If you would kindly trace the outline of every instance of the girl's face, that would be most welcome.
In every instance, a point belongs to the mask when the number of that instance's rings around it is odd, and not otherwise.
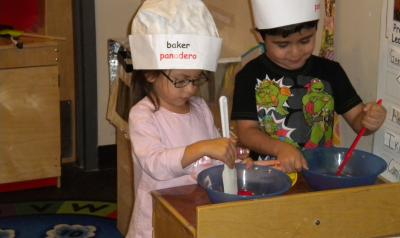
[[[266,54],[273,62],[282,67],[289,70],[295,70],[301,68],[305,64],[306,60],[310,57],[313,52],[315,46],[315,42],[316,28],[311,28],[309,29],[304,29],[299,32],[291,34],[285,38],[281,36],[266,35],[265,40],[265,45],[267,50]]]
[[[158,77],[147,79],[152,83],[155,94],[157,94],[160,101],[160,106],[161,106],[173,112],[180,113],[186,113],[190,111],[190,108],[188,103],[189,99],[197,93],[199,86],[193,85],[197,83],[189,82],[185,87],[181,87],[184,80],[189,80],[193,81],[198,80],[202,80],[204,76],[201,70],[170,70],[163,73],[161,73]]]

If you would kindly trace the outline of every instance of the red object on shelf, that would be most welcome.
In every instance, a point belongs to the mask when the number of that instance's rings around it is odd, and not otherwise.
[[[2,184],[0,184],[0,192],[10,192],[15,191],[32,189],[46,187],[57,186],[58,184],[58,179],[59,178],[55,177],[54,178],[50,178],[34,180],[29,181],[17,182]]]
[[[11,0],[0,0],[0,25],[6,25],[11,26],[15,29],[23,31],[35,32],[39,28],[43,25],[43,20],[42,18],[44,5],[43,1],[39,0],[17,0],[19,1]]]

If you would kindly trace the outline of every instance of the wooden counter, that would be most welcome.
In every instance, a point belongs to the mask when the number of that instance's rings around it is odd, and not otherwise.
[[[400,183],[388,184],[380,183],[375,185],[345,189],[338,189],[326,191],[312,191],[300,175],[298,182],[287,194],[273,198],[217,204],[210,204],[206,191],[197,185],[190,185],[154,191],[152,192],[154,209],[153,218],[154,238],[168,238],[177,237],[181,238],[194,237],[200,238],[269,237],[369,237],[383,237],[400,233]]]

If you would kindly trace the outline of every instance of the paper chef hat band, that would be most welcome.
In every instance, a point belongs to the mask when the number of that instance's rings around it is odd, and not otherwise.
[[[222,40],[219,36],[215,23],[209,11],[201,0],[145,0],[133,20],[131,34],[129,37],[132,58],[132,62],[134,69],[197,69],[215,71],[217,67],[217,63],[221,50],[222,44]]]
[[[129,36],[132,54],[132,63],[135,69],[199,69],[212,71],[216,70],[222,42],[221,38],[213,37],[180,34],[172,35],[164,35],[141,35],[137,36],[133,35]]]
[[[318,20],[320,16],[320,0],[251,0],[251,2],[254,18],[255,24],[258,29],[271,29],[275,28],[309,21]]]

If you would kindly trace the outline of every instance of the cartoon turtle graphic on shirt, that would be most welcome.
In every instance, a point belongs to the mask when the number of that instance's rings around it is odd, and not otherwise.
[[[288,111],[283,107],[288,98],[291,94],[290,88],[279,84],[279,83],[269,79],[265,79],[267,80],[260,81],[256,87],[256,99],[257,105],[261,106],[266,108],[275,107],[277,112],[281,115],[287,115]]]
[[[306,85],[308,91],[306,95],[302,99],[303,106],[303,110],[306,121],[311,127],[311,133],[310,138],[307,142],[304,147],[307,148],[314,148],[318,146],[323,137],[325,139],[324,143],[325,147],[332,147],[332,137],[333,133],[332,128],[333,116],[334,104],[334,100],[331,95],[324,91],[325,87],[322,81],[316,78],[313,78],[310,83]]]
[[[290,128],[285,128],[282,123],[283,122],[275,121],[274,119],[271,115],[267,115],[263,118],[262,123],[262,127],[265,132],[272,138],[280,141],[288,143],[298,148],[300,146],[287,135],[290,134]]]

